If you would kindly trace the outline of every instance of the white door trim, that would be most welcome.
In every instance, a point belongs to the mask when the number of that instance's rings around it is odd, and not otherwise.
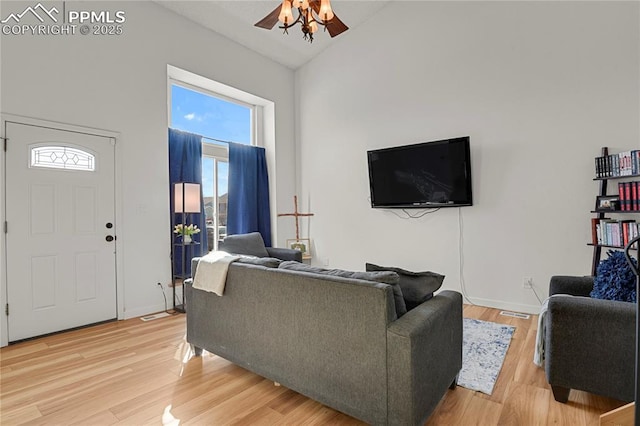
[[[115,141],[115,220],[118,231],[122,234],[122,195],[121,166],[122,162],[121,133],[113,131],[87,127],[6,113],[0,113],[0,151],[1,155],[0,162],[0,281],[0,348],[8,345],[8,324],[5,309],[7,302],[6,247],[6,235],[4,231],[4,223],[6,219],[6,196],[5,191],[6,177],[4,143],[6,124],[8,122],[44,127],[111,138]],[[124,319],[124,282],[122,274],[123,254],[122,239],[116,239],[116,281],[117,315],[119,320]]]

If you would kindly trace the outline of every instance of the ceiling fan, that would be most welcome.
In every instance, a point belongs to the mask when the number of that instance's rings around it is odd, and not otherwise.
[[[329,33],[332,38],[349,29],[333,12],[330,4],[330,0],[283,0],[282,4],[276,8],[261,20],[254,25],[258,27],[271,30],[279,20],[283,25],[279,26],[288,35],[288,29],[299,23],[305,39],[313,43],[313,35],[318,29],[319,25],[324,27]],[[294,20],[293,12],[294,8],[298,13],[298,17]]]

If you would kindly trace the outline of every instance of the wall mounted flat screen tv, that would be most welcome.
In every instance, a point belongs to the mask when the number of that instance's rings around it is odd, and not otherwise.
[[[450,139],[367,151],[371,201],[372,208],[422,208],[468,206],[472,206],[472,190],[469,136]]]

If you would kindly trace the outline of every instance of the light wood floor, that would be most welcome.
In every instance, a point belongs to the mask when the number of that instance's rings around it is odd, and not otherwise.
[[[213,355],[192,359],[183,369],[176,357],[185,332],[185,315],[177,315],[148,322],[135,319],[101,325],[13,345],[0,350],[0,424],[57,425],[136,425],[149,424],[214,425],[332,424],[349,425],[362,423],[249,372]],[[572,390],[569,404],[556,403],[541,370],[531,362],[537,323],[536,317],[526,320],[499,316],[498,310],[465,305],[465,316],[513,325],[517,327],[493,395],[489,396],[459,387],[447,393],[426,425],[597,425],[599,415],[619,406],[620,402]]]

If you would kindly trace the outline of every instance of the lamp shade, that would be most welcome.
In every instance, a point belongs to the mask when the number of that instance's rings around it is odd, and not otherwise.
[[[320,8],[318,14],[321,20],[325,22],[329,21],[335,17],[330,4],[330,0],[321,0],[321,3]]]
[[[200,205],[201,207],[200,198],[200,184],[194,183],[179,182],[174,184],[174,205],[175,213],[201,213]]]
[[[294,20],[293,19],[292,8],[292,4],[290,0],[283,0],[283,4],[282,4],[280,13],[278,17],[279,21],[286,25],[287,25],[291,24]]]

